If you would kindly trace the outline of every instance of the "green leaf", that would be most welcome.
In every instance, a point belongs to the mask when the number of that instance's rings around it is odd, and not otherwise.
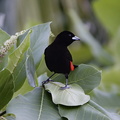
[[[85,92],[85,93],[89,93],[91,91],[99,85],[101,80],[101,71],[98,70],[90,65],[80,64],[82,65],[78,65],[80,66],[78,67],[73,71],[71,72],[69,76],[69,80],[68,83],[71,84],[76,83],[82,87]],[[65,83],[65,77],[61,75],[58,76],[54,79],[52,80],[57,81]]]
[[[65,86],[65,85],[59,82],[50,82],[47,84],[45,84],[45,89],[49,91],[50,91],[50,92],[52,95],[52,99],[55,104],[60,104],[68,106],[75,106],[82,105],[88,102],[90,99],[89,95],[85,95],[84,91],[83,90],[79,85],[75,84],[69,85],[70,88],[69,89],[61,90],[60,88]]]
[[[7,69],[8,69],[12,74],[15,68],[16,68],[18,64],[21,60],[22,59],[25,52],[26,52],[30,45],[30,40],[29,36],[30,32],[28,30],[27,36],[26,34],[25,38],[15,51],[9,56]]]
[[[91,99],[98,104],[104,108],[108,111],[115,113],[120,113],[120,95],[117,94],[117,92],[116,94],[114,90],[111,90],[111,92],[107,92],[97,89],[95,89],[91,94]]]
[[[29,38],[30,34],[29,36],[30,32],[28,31],[22,35],[18,38],[22,41],[21,43],[11,55],[9,56],[7,69],[13,74],[14,78],[15,87],[15,91],[17,91],[23,84],[25,80],[26,76],[25,72],[26,74],[25,68],[26,56],[25,54],[30,45],[30,40]]]
[[[6,32],[1,29],[0,30],[0,45],[2,45],[6,40],[10,38],[10,35],[6,33]]]
[[[28,32],[31,33],[32,31],[33,30],[29,29],[24,31],[27,31],[22,34],[21,32],[20,36],[19,34],[17,40],[16,47],[19,47],[22,43],[28,34]]]
[[[1,109],[10,101],[12,97],[14,92],[14,88],[13,77],[11,73],[7,70],[6,69],[0,72],[0,109]]]
[[[27,80],[25,80],[24,84],[22,86],[19,90],[15,92],[13,98],[14,98],[20,94],[24,95],[25,94],[28,92],[33,90],[34,88],[30,86]]]
[[[26,77],[25,65],[26,59],[26,54],[24,54],[23,57],[22,61],[20,61],[14,69],[13,74],[14,78],[15,90],[14,88],[15,92],[21,88],[25,81]]]
[[[15,114],[16,118],[16,120],[49,120],[47,119],[52,120],[62,120],[62,119],[59,114],[57,110],[57,108],[51,101],[51,97],[49,93],[48,93],[43,89],[39,87],[40,88],[36,88],[32,91],[24,95],[25,96],[20,95],[12,100],[8,105],[7,109],[7,113],[11,113]]]
[[[37,68],[39,64],[41,59],[44,52],[44,50],[47,46],[49,41],[50,31],[51,33],[50,27],[50,23],[52,22],[47,22],[49,23],[46,23],[32,27],[31,30],[32,28],[32,33],[30,37],[31,41],[31,46],[30,47],[32,51],[33,56],[36,68]]]
[[[68,120],[81,120],[79,119],[84,120],[89,120],[87,119],[92,120],[119,120],[119,116],[115,116],[111,113],[108,112],[100,106],[95,103],[92,101],[90,101],[90,102],[84,105],[75,107],[68,107],[60,105],[59,106],[59,111],[61,116],[64,117],[68,118]]]
[[[8,114],[9,115],[5,117],[6,119],[4,120],[16,120],[15,116],[11,114],[10,115]]]
[[[1,29],[0,30],[0,48],[2,46],[4,42],[10,38],[10,37],[6,32]],[[8,61],[8,57],[9,53],[8,54],[3,57],[4,58],[0,57],[0,70],[1,70],[6,66]]]
[[[27,77],[28,80],[30,85],[33,87],[37,86],[36,85],[35,80],[35,68],[34,61],[32,53],[33,52],[29,49],[27,53],[26,67],[26,71]]]
[[[41,76],[40,75],[45,73],[46,71],[46,69],[45,65],[46,67],[45,63],[44,54],[43,54],[39,65],[36,71],[37,76]]]
[[[70,78],[69,82],[70,84],[74,82],[78,84],[84,89],[85,93],[89,93],[91,91],[99,85],[101,80],[101,71],[100,71],[93,67],[89,65],[81,64],[79,67],[72,72],[71,71]]]

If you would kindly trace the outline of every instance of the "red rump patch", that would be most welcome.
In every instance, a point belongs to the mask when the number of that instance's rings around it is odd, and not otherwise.
[[[70,70],[73,71],[75,69],[73,64],[70,60]]]

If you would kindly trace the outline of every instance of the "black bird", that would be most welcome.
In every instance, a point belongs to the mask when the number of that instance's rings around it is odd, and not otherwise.
[[[67,50],[67,46],[68,46],[73,42],[77,40],[80,40],[80,38],[76,36],[72,33],[68,31],[64,31],[59,34],[58,35],[55,39],[54,42],[49,45],[45,50],[44,55],[45,53],[45,61],[48,68],[51,72],[55,72],[45,81],[43,81],[43,85],[49,82],[50,81],[49,79],[56,73],[60,73],[64,74],[66,79],[66,83],[65,87],[60,88],[63,89],[69,88],[68,85],[68,76],[71,70],[72,72],[77,66],[78,65],[73,65],[72,61],[72,57],[68,49]]]

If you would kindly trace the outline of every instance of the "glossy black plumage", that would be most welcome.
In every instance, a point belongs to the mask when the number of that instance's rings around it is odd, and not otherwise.
[[[66,79],[68,78],[68,75],[72,69],[75,69],[70,67],[77,67],[73,65],[72,64],[72,57],[68,49],[67,50],[67,46],[69,46],[72,42],[76,40],[81,40],[72,33],[68,31],[64,31],[62,32],[55,38],[54,42],[49,45],[45,50],[44,55],[45,53],[45,61],[48,68],[51,72],[57,73],[61,73],[65,75]],[[67,84],[66,82],[66,86],[67,88]]]

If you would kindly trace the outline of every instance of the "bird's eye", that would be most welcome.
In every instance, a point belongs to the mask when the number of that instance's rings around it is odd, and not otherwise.
[[[70,37],[73,35],[69,34]]]

